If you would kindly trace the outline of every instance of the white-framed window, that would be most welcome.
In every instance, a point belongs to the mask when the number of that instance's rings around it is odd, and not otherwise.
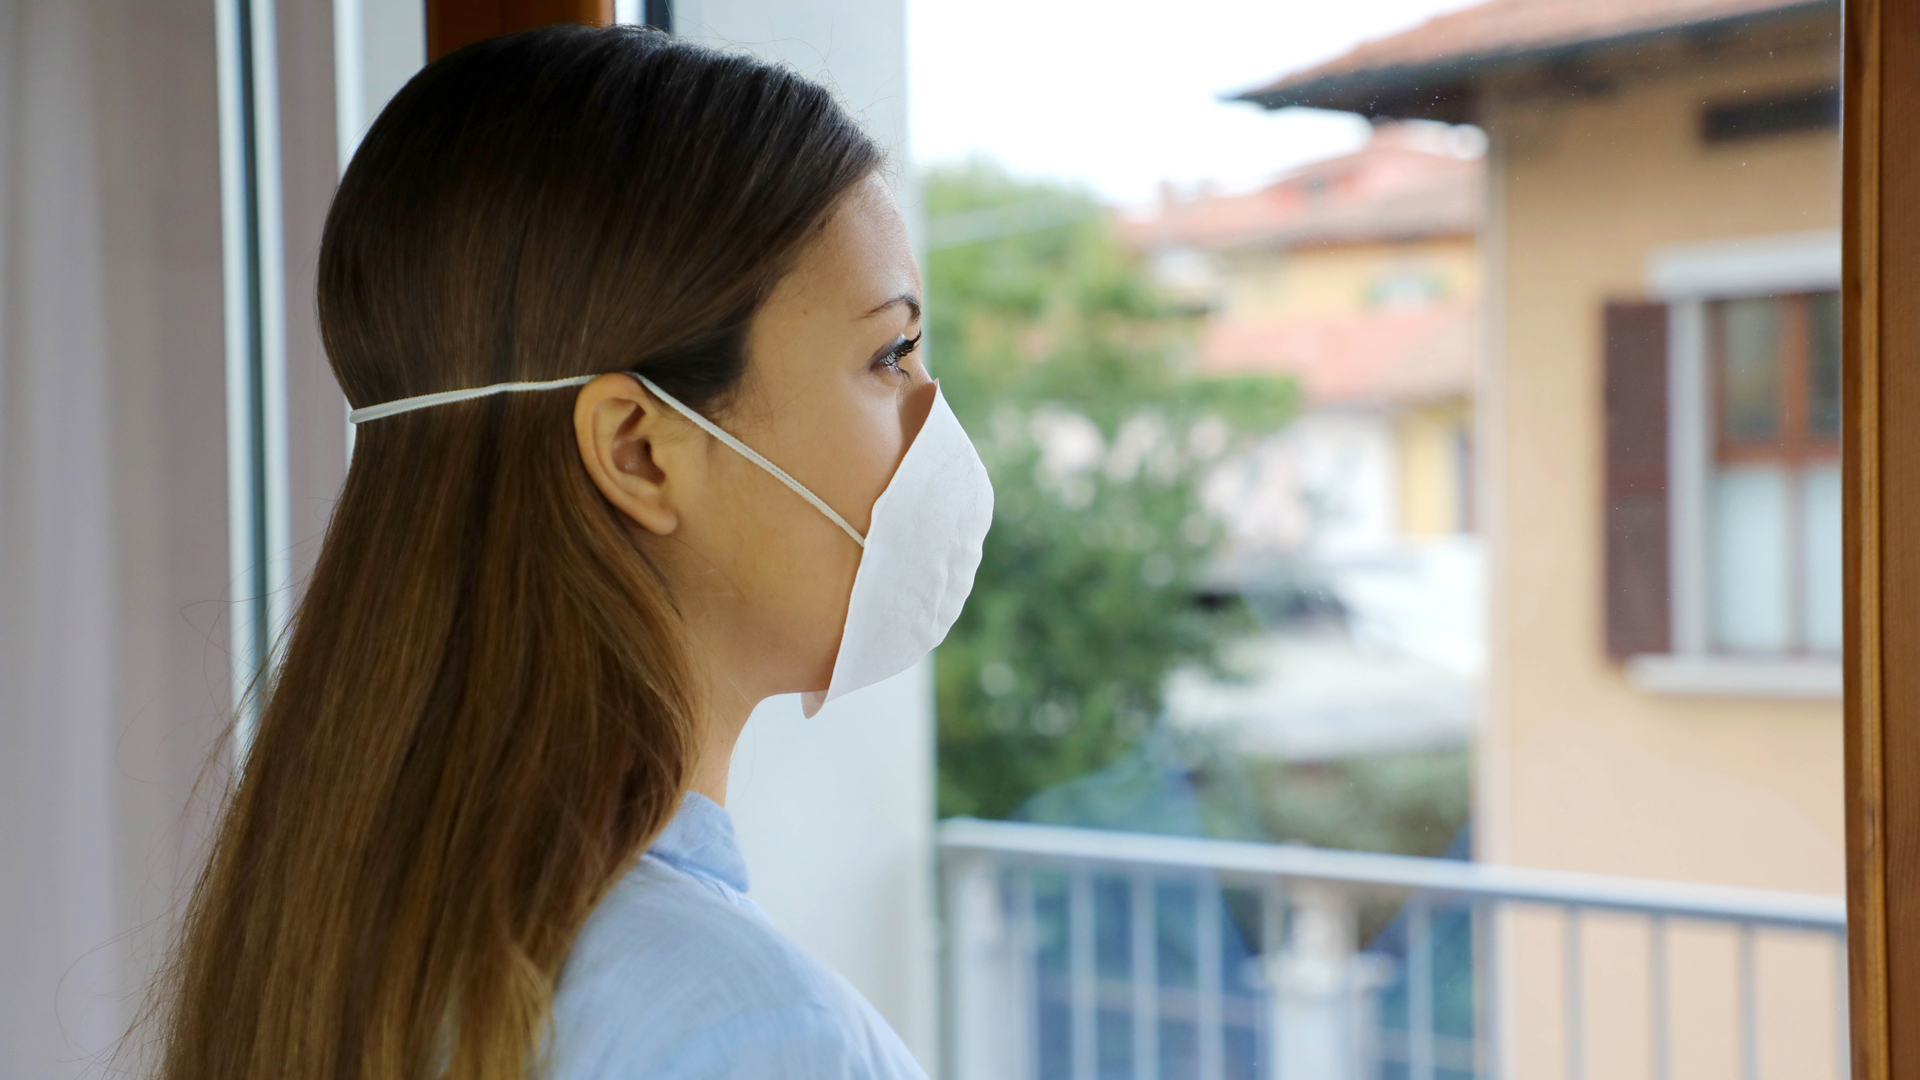
[[[1836,290],[1713,300],[1706,307],[1706,351],[1712,445],[1707,485],[1705,594],[1707,649],[1717,654],[1838,656],[1841,647],[1842,613],[1839,430],[1839,304]]]
[[[1840,652],[1842,639],[1839,306],[1840,244],[1837,230],[1668,247],[1654,252],[1648,263],[1648,291],[1668,306],[1668,505],[1671,635],[1668,652],[1632,657],[1627,668],[1636,685],[1653,692],[1735,696],[1838,697],[1841,689]]]

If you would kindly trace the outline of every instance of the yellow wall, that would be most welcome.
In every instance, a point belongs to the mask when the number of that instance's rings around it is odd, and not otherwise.
[[[1409,271],[1432,275],[1442,284],[1445,299],[1471,298],[1479,292],[1479,269],[1474,240],[1469,236],[1448,236],[1396,243],[1374,242],[1299,248],[1283,251],[1269,249],[1232,252],[1222,259],[1226,280],[1222,314],[1232,319],[1312,318],[1358,314],[1367,310],[1370,289],[1385,275]]]
[[[1431,538],[1464,531],[1468,523],[1462,520],[1462,473],[1459,460],[1461,439],[1468,434],[1472,421],[1471,403],[1459,399],[1410,407],[1395,416],[1400,532],[1414,538]]]
[[[1643,296],[1647,255],[1661,245],[1836,227],[1840,208],[1839,143],[1831,131],[1704,147],[1696,135],[1701,100],[1801,87],[1837,75],[1837,45],[1779,52],[1770,60],[1692,60],[1661,75],[1630,77],[1605,96],[1546,96],[1495,106],[1487,122],[1495,140],[1492,257],[1501,282],[1493,352],[1481,389],[1484,474],[1495,504],[1482,522],[1491,532],[1494,634],[1478,818],[1484,856],[1527,865],[1839,894],[1844,885],[1840,703],[1660,697],[1638,691],[1606,655],[1603,639],[1601,313],[1604,299]],[[1832,960],[1823,952],[1791,953],[1791,942],[1763,949],[1762,1039],[1771,1039],[1766,1076],[1829,1076],[1836,1070],[1831,1041],[1783,1034],[1806,1028],[1808,1008],[1831,1010]],[[1590,1076],[1646,1075],[1644,933],[1628,921],[1589,932],[1590,977],[1635,991],[1589,1016]],[[1508,922],[1518,1075],[1560,1075],[1558,924],[1522,915]],[[1674,953],[1676,1009],[1695,1010],[1697,1023],[1675,1014],[1676,1075],[1732,1076],[1730,970],[1730,937],[1707,935],[1695,964]]]
[[[1379,281],[1396,274],[1429,276],[1439,287],[1438,300],[1472,299],[1479,294],[1480,265],[1473,237],[1445,236],[1396,243],[1370,242],[1281,250],[1267,249],[1231,253],[1223,259],[1224,297],[1220,316],[1228,319],[1308,321],[1354,317],[1378,308],[1372,299]],[[1471,423],[1471,405],[1461,399],[1409,407],[1395,417],[1399,530],[1410,537],[1429,538],[1463,531],[1456,439]]]

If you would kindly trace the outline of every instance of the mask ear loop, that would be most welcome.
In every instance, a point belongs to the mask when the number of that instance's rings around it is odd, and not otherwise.
[[[860,533],[826,503],[783,470],[742,442],[664,391],[647,377],[636,372],[627,372],[654,396],[712,436],[760,467],[805,500],[839,527],[864,551],[865,543]]]
[[[478,399],[500,393],[540,391],[583,385],[598,376],[588,375],[546,381],[506,383],[474,388],[434,393],[402,399],[353,410],[349,414],[349,421],[356,425],[380,418],[440,405]]]

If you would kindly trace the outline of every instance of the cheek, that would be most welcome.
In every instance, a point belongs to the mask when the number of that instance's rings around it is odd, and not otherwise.
[[[733,488],[724,536],[719,538],[728,575],[736,584],[741,605],[737,626],[747,650],[757,656],[761,673],[773,681],[775,693],[824,689],[831,673],[849,596],[859,562],[860,548],[814,507],[752,465],[741,462],[756,475],[741,474]],[[865,517],[842,512],[858,529]],[[837,510],[845,506],[822,494]]]
[[[822,425],[806,452],[809,475],[819,478],[813,490],[846,518],[863,535],[870,529],[872,507],[889,481],[907,446],[901,404],[890,396],[873,395],[873,399],[850,404],[833,424]]]
[[[716,487],[723,490],[725,506],[713,521],[718,535],[712,535],[741,604],[735,625],[777,693],[825,689],[830,676],[862,550],[834,523],[798,495],[743,458],[715,462]],[[808,417],[808,424],[756,434],[766,454],[864,534],[870,529],[872,505],[888,482],[907,444],[898,400],[874,394],[874,401],[852,396],[789,414]]]

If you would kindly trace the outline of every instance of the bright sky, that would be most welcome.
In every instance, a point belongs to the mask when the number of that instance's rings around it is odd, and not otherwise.
[[[1348,115],[1296,110],[1273,112],[1216,98],[1339,54],[1363,40],[1383,36],[1478,0],[908,0],[911,145],[919,163],[950,161],[978,153],[998,159],[1018,174],[1079,180],[1114,202],[1134,205],[1152,199],[1162,178],[1187,187],[1208,179],[1243,189],[1283,169],[1355,148],[1365,139],[1366,123]]]

